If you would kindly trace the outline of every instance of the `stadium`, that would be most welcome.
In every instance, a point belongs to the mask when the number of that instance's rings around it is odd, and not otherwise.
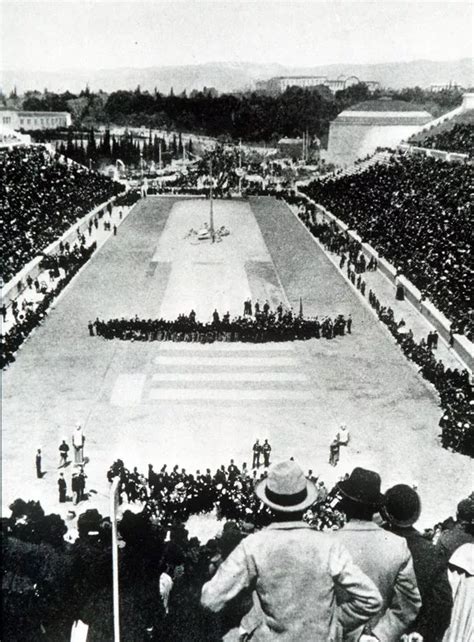
[[[2,94],[0,114],[0,186],[2,221],[2,543],[3,571],[2,638],[9,641],[126,641],[309,640],[409,642],[467,642],[473,630],[465,611],[472,607],[474,496],[472,492],[474,320],[472,304],[472,197],[474,148],[473,93],[450,87],[441,97],[421,90],[383,92],[377,83],[350,83],[340,91],[290,86],[275,95],[199,93],[193,96],[131,91],[34,92]],[[292,112],[281,107],[294,101],[306,122],[295,132]],[[199,105],[201,126],[175,127]],[[43,117],[39,129],[20,127],[20,117],[26,122]],[[291,153],[278,148],[277,140],[297,141]],[[104,117],[90,116],[100,98]]]

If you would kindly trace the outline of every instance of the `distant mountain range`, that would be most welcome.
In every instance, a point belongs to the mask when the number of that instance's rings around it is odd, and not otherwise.
[[[0,72],[0,88],[8,94],[15,85],[20,93],[29,90],[67,91],[78,92],[87,85],[94,91],[101,89],[107,92],[123,89],[134,89],[139,85],[144,90],[153,91],[155,87],[162,93],[168,94],[172,86],[175,93],[214,86],[220,93],[254,88],[256,81],[284,75],[322,75],[334,79],[341,75],[355,75],[361,79],[379,81],[382,86],[397,89],[416,86],[427,87],[432,84],[446,84],[452,81],[466,88],[473,85],[474,69],[473,59],[465,58],[453,61],[439,61],[419,60],[408,62],[373,64],[339,64],[305,67],[288,67],[278,64],[265,64],[221,62],[192,65],[139,68],[126,68],[87,70],[66,69],[61,71],[45,72],[34,70],[6,70]]]

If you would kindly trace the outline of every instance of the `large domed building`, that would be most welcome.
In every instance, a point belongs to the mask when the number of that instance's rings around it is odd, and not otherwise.
[[[342,166],[346,166],[375,152],[377,147],[394,147],[417,132],[434,118],[430,113],[417,106],[407,102],[388,99],[378,99],[357,104],[340,113],[330,125],[328,144],[327,160]]]

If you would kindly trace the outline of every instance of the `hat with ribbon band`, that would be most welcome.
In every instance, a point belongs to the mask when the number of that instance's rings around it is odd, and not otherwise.
[[[256,484],[255,493],[260,500],[272,509],[281,512],[297,512],[306,510],[317,500],[318,494],[316,487],[311,481],[306,478],[302,469],[296,462],[289,460],[274,464],[269,468],[267,477]]]

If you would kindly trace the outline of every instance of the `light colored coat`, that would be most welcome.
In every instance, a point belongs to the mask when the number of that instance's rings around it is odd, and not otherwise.
[[[244,620],[246,630],[254,641],[268,640],[337,642],[342,639],[342,630],[351,630],[361,625],[378,612],[381,604],[381,597],[373,582],[353,563],[351,557],[332,535],[317,532],[301,521],[274,523],[267,528],[244,539],[223,563],[212,580],[203,586],[201,600],[204,606],[216,612],[246,587],[253,588],[256,606]],[[336,601],[336,587],[346,591],[347,600],[340,608]]]
[[[373,522],[352,520],[333,535],[346,547],[354,561],[375,584],[380,592],[383,600],[383,606],[381,612],[371,620],[372,630],[381,642],[397,642],[408,627],[415,619],[421,607],[421,599],[414,571],[412,557],[405,540],[383,529]],[[347,640],[358,640],[359,631],[347,636]]]
[[[474,642],[474,544],[468,543],[461,546],[454,552],[449,561],[448,572],[449,580],[452,590],[454,602],[450,624],[443,638],[443,642]]]

